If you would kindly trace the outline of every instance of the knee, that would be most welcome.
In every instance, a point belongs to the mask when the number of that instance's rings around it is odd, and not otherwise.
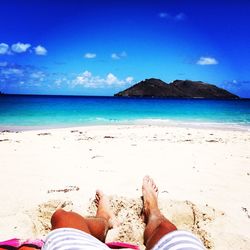
[[[53,214],[51,218],[51,222],[52,226],[59,222],[66,213],[66,211],[62,209],[57,209],[59,210],[56,210]]]
[[[167,233],[177,230],[177,228],[174,224],[169,221],[162,221],[159,226],[160,231],[161,230],[166,231],[166,233]]]

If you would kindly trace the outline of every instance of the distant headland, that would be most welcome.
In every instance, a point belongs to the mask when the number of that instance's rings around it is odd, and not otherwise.
[[[148,97],[171,98],[196,98],[227,99],[239,99],[239,96],[233,94],[226,90],[211,84],[205,83],[201,81],[181,80],[176,80],[168,84],[160,79],[151,78],[140,82],[122,91],[115,94],[114,96],[121,97]]]

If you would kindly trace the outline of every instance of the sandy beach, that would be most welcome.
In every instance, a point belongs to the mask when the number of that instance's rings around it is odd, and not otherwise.
[[[114,211],[121,223],[119,227],[110,231],[107,237],[107,241],[114,241],[119,240],[139,244],[144,250],[142,238],[144,226],[140,216],[142,206],[141,195],[142,177],[147,174],[153,177],[160,190],[159,197],[160,205],[163,213],[181,229],[187,229],[193,231],[204,243],[208,249],[250,249],[250,139],[250,131],[226,129],[181,127],[158,125],[114,125],[112,126],[95,126],[71,128],[64,128],[15,132],[4,131],[0,133],[1,170],[1,187],[0,196],[2,204],[0,211],[0,241],[14,237],[27,238],[40,238],[46,235],[50,227],[50,217],[56,208],[63,207],[68,210],[73,210],[85,215],[93,215],[96,209],[93,203],[95,191],[98,187],[109,195]]]

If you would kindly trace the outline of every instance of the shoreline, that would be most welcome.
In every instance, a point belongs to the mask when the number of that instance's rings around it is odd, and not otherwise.
[[[221,130],[244,131],[250,131],[250,124],[227,123],[219,122],[205,122],[189,121],[185,121],[175,120],[177,121],[166,119],[136,119],[129,122],[106,123],[100,124],[86,124],[56,125],[51,125],[45,126],[47,125],[41,126],[37,125],[33,126],[27,125],[28,126],[18,125],[0,125],[0,132],[20,132],[29,131],[57,129],[72,129],[93,127],[120,126],[148,126],[171,127],[189,128],[215,129]]]
[[[138,244],[142,247],[142,236],[143,224],[139,216],[141,205],[141,182],[144,175],[148,174],[153,177],[159,188],[159,202],[162,212],[181,229],[186,229],[192,231],[203,240],[204,244],[212,249],[247,249],[250,245],[249,231],[250,227],[250,201],[248,193],[250,186],[250,131],[245,131],[221,129],[181,127],[160,125],[119,125],[75,127],[25,131],[17,133],[1,132],[0,137],[1,163],[0,168],[2,179],[0,197],[5,203],[0,210],[0,227],[2,240],[14,237],[28,238],[35,237],[43,237],[48,232],[50,215],[59,207],[79,212],[85,215],[92,215],[96,212],[92,202],[96,188],[101,189],[110,196],[116,214],[122,221],[122,226],[116,231],[112,231],[109,240],[121,240],[120,236],[132,230],[134,234],[129,234],[125,240]]]

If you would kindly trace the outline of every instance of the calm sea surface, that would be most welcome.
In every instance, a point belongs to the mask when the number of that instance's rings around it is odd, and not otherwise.
[[[170,123],[211,124],[238,126],[250,128],[250,100],[215,100],[193,99],[161,99],[155,98],[151,99],[143,98],[128,98],[106,97],[83,97],[61,96],[29,96],[7,95],[2,95],[0,98],[0,127],[37,127],[57,127],[85,125],[127,124],[141,123],[145,124],[160,123]]]

